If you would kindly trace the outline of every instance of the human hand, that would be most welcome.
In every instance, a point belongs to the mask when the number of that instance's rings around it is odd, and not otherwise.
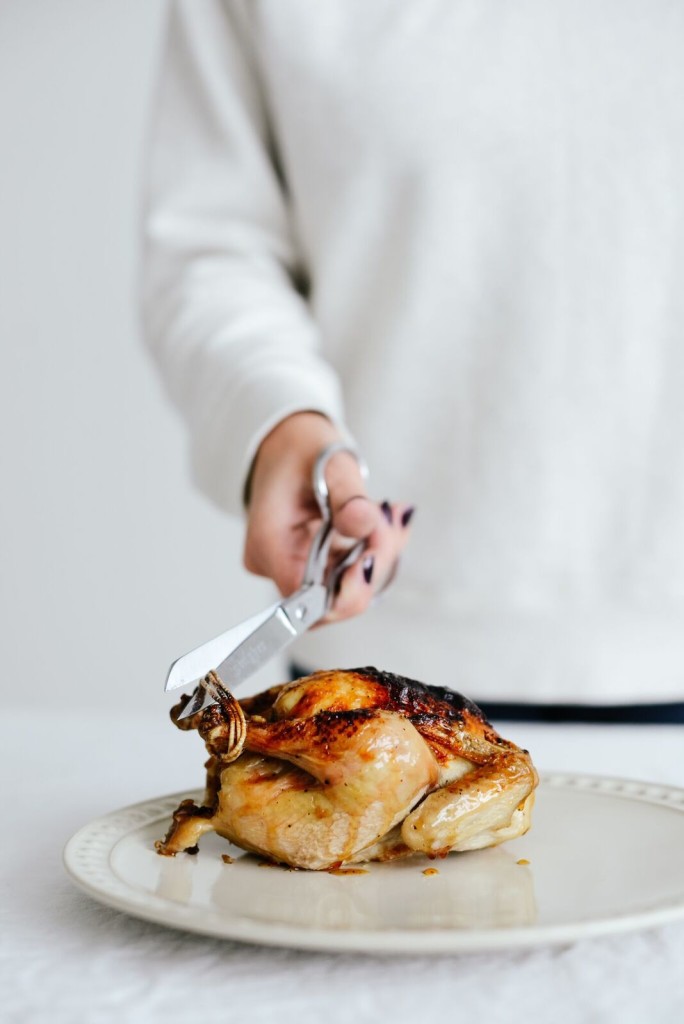
[[[316,413],[304,412],[295,414],[280,422],[261,444],[252,469],[243,564],[250,572],[273,579],[282,595],[289,595],[301,585],[310,548],[322,518],[311,484],[314,463],[324,448],[343,439],[328,418]],[[361,558],[344,572],[333,606],[323,621],[337,621],[360,613],[365,610],[375,594],[384,588],[394,576],[400,554],[409,539],[412,507],[405,504],[376,503],[370,499],[357,461],[348,452],[338,452],[331,458],[325,472],[336,537],[331,548],[331,560],[336,561],[342,557],[346,542],[365,538],[368,546]]]

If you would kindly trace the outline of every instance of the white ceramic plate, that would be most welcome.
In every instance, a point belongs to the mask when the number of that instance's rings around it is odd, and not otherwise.
[[[99,818],[79,830],[65,847],[65,865],[73,880],[95,899],[119,910],[164,925],[223,938],[316,950],[340,950],[385,953],[473,952],[575,941],[585,937],[655,926],[684,917],[684,789],[610,778],[549,773],[542,777],[533,814],[533,827],[527,835],[500,847],[460,854],[433,862],[420,857],[384,864],[365,865],[366,873],[346,875],[300,871],[268,866],[211,833],[203,838],[198,856],[159,857],[153,842],[165,834],[173,810],[187,793],[145,802]],[[232,864],[223,863],[222,853],[236,858]],[[424,874],[426,868],[437,868],[436,874]]]

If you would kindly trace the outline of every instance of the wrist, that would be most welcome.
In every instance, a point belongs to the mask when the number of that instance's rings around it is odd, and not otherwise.
[[[263,440],[257,452],[255,463],[260,459],[280,458],[294,451],[319,453],[320,448],[341,438],[340,430],[323,414],[311,411],[305,411],[292,414],[276,425]]]

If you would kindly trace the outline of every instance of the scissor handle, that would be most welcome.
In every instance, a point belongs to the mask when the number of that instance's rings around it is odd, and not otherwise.
[[[323,522],[313,541],[307,562],[303,583],[322,583],[332,538],[332,512],[330,506],[329,491],[325,475],[327,464],[333,456],[341,452],[351,454],[357,461],[361,475],[365,480],[368,476],[368,466],[353,445],[343,442],[336,442],[323,449],[317,458],[314,467],[312,477],[313,490],[322,516]]]
[[[361,555],[366,548],[367,544],[366,540],[359,540],[354,545],[344,556],[341,561],[335,564],[332,568],[326,583],[328,595],[327,600],[327,605],[328,609],[332,605],[339,580],[345,571],[358,560]]]

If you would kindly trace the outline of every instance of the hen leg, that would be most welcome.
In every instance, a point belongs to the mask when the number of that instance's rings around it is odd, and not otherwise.
[[[201,836],[214,828],[212,823],[213,811],[208,807],[197,807],[192,800],[188,799],[182,802],[173,814],[173,821],[165,838],[155,842],[155,849],[161,854],[173,857],[176,853],[186,851],[192,853],[197,853],[197,844]]]
[[[494,845],[527,832],[537,776],[529,758],[521,750],[512,750],[432,793],[408,815],[402,825],[401,836],[405,844],[412,849],[432,856],[444,854],[450,850],[464,851]]]

